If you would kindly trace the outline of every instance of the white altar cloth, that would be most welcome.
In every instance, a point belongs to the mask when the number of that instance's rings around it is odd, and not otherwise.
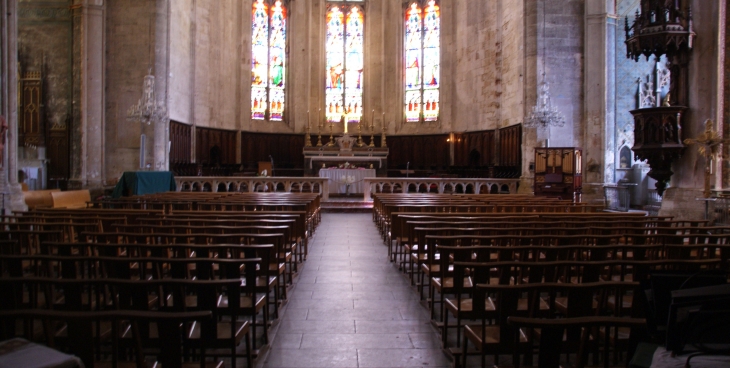
[[[345,178],[349,176],[353,178],[354,182],[350,184],[348,193],[363,193],[363,178],[376,178],[376,171],[373,169],[321,169],[319,172],[319,177],[328,178],[329,182],[330,193],[346,194],[347,187],[344,182]]]

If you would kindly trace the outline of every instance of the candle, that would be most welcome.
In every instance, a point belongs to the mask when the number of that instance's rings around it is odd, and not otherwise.
[[[318,127],[321,128],[322,126],[321,112],[321,108],[319,108],[318,111],[318,117],[317,115],[318,123]]]
[[[310,119],[309,110],[307,112],[307,126],[308,128],[311,127],[310,123]]]
[[[385,128],[385,120],[384,116],[385,114],[386,113],[382,112],[382,119],[381,126],[384,132]]]
[[[374,108],[371,113],[371,130],[373,129],[374,123]]]
[[[346,115],[342,115],[342,119],[344,126],[344,132],[345,134],[348,133],[348,124],[347,120]]]

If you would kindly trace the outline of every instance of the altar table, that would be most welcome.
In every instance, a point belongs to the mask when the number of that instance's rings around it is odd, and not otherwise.
[[[335,188],[337,188],[336,193],[344,194],[346,193],[363,193],[363,178],[376,178],[376,171],[373,169],[321,169],[319,172],[319,177],[328,178],[330,193],[335,193]],[[347,176],[354,178],[354,182],[349,186],[349,190],[347,190],[347,185],[343,182]]]
[[[112,196],[116,198],[124,196],[149,194],[161,192],[176,191],[176,184],[173,173],[169,171],[139,171],[137,172],[124,172],[121,178],[114,189]]]

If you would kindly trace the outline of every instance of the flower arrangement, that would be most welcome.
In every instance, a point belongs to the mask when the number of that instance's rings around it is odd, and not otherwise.
[[[345,185],[345,194],[348,195],[349,193],[350,186],[356,182],[356,178],[353,176],[349,175],[345,175],[340,178],[340,182]]]
[[[353,169],[358,168],[354,165],[349,163],[350,162],[346,162],[344,163],[339,165],[338,168],[343,169]]]

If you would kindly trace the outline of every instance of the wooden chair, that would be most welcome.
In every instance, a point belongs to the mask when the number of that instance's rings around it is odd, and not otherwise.
[[[629,330],[633,348],[625,356],[624,360],[615,364],[610,364],[611,347],[607,339],[603,339],[603,349],[601,353],[603,363],[603,367],[625,367],[631,359],[631,353],[646,330],[646,320],[639,318],[605,317],[600,316],[594,317],[583,317],[552,319],[531,318],[510,316],[506,322],[516,328],[535,330],[541,330],[538,341],[538,354],[537,367],[544,368],[556,368],[561,366],[560,358],[565,342],[563,337],[567,329],[581,329],[577,359],[574,368],[584,368],[587,364],[587,354],[589,350],[589,341],[591,337],[596,338],[589,332],[598,329],[606,331],[625,329]],[[524,367],[518,362],[515,367]]]
[[[68,339],[61,343],[55,338],[53,333],[46,334],[45,341],[48,346],[57,348],[80,357],[86,367],[131,367],[144,368],[160,364],[165,367],[204,368],[223,368],[223,361],[207,361],[206,357],[207,347],[200,348],[199,362],[185,362],[189,357],[183,352],[187,344],[187,329],[194,324],[207,323],[213,317],[210,311],[184,312],[174,312],[107,311],[91,312],[65,311],[30,309],[28,310],[0,310],[0,320],[4,321],[3,326],[16,323],[31,324],[36,320],[48,328],[58,324],[64,324],[73,334],[73,339]],[[156,357],[156,362],[148,361],[145,357],[146,340],[137,332],[137,327],[141,322],[158,324],[162,343]],[[120,353],[118,330],[124,326],[131,326],[134,336],[132,360],[126,360],[127,354]],[[110,339],[104,339],[95,333],[96,326],[106,324],[112,326],[113,332]],[[14,331],[3,330],[2,337],[17,336]]]

